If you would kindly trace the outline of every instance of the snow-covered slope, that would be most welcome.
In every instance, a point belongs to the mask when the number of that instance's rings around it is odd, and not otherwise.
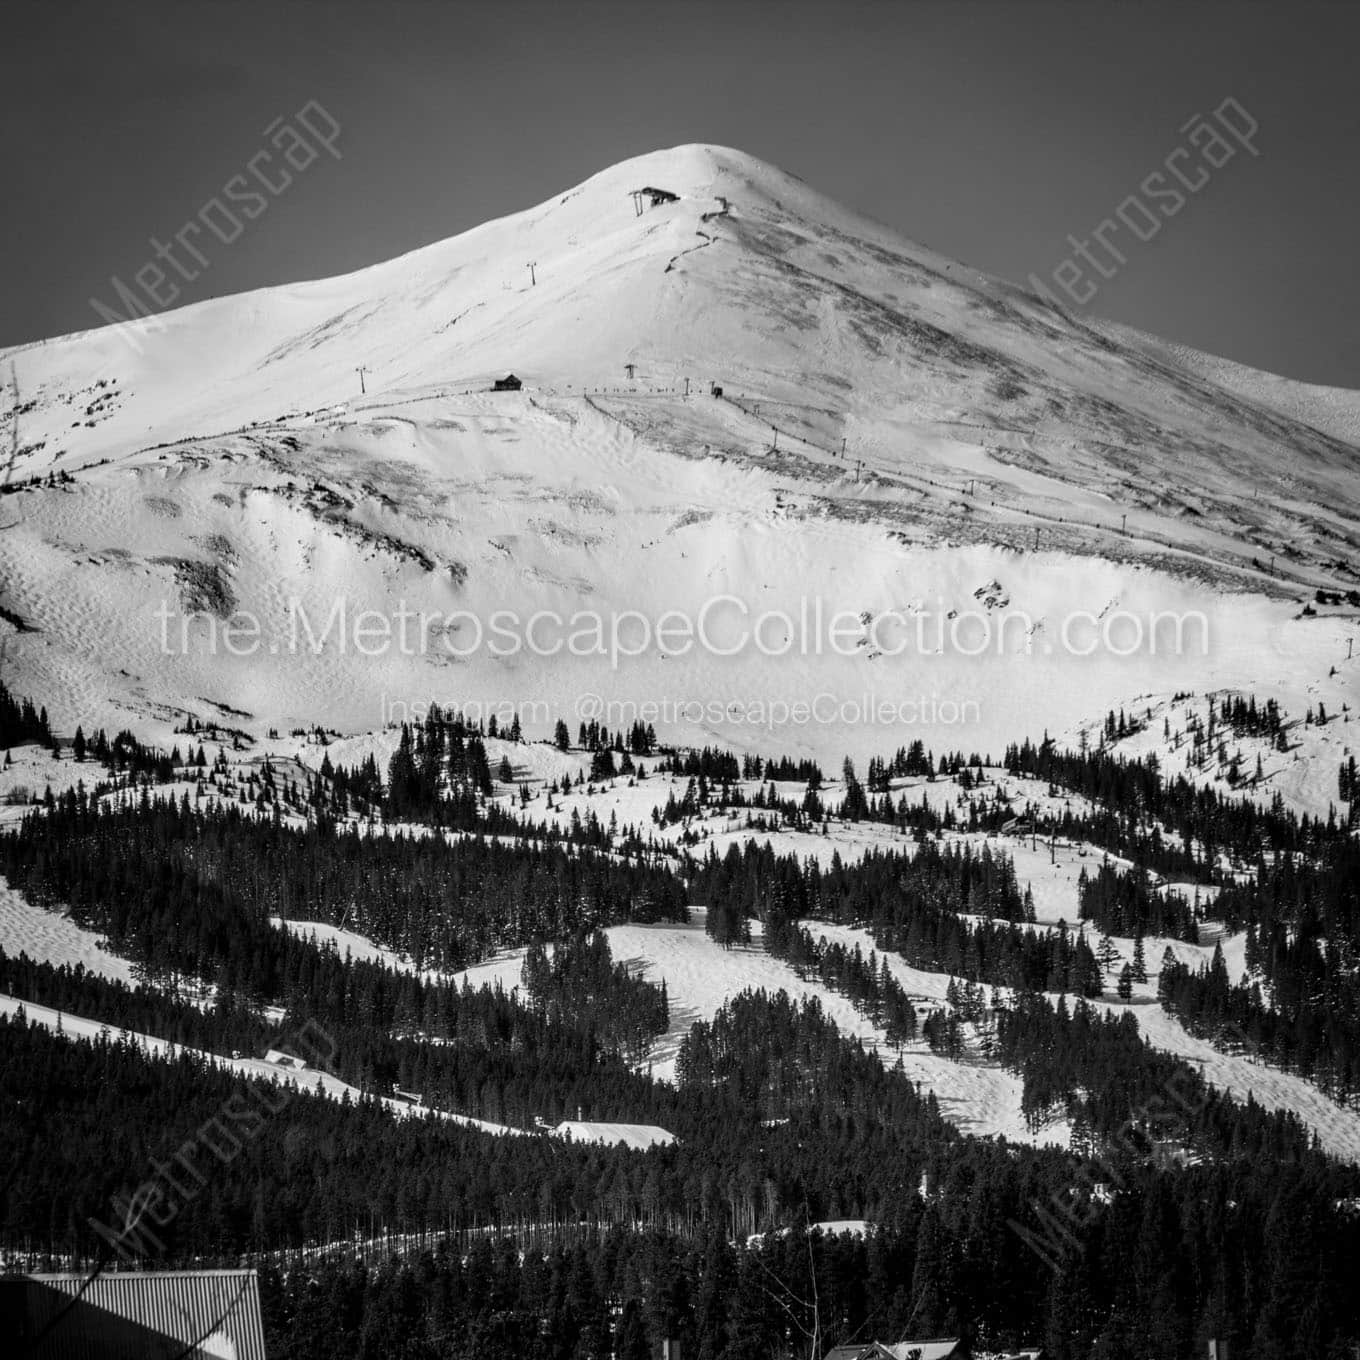
[[[77,924],[67,916],[31,903],[0,879],[0,947],[14,957],[26,952],[35,961],[83,968],[88,972],[113,981],[131,984],[135,981],[134,969],[128,960],[111,952],[101,937]]]
[[[105,1038],[114,1043],[128,1042],[153,1058],[181,1055],[193,1056],[210,1066],[242,1076],[273,1081],[290,1088],[315,1092],[336,1100],[358,1100],[364,1093],[329,1073],[309,1067],[290,1067],[258,1057],[227,1057],[114,1026],[100,1020],[73,1015],[0,993],[0,1016],[11,1017],[22,1014],[27,1023],[49,1029],[71,1040]],[[499,1134],[522,1134],[523,1130],[441,1110],[387,1096],[379,1096],[383,1106],[401,1117],[419,1117],[434,1113],[443,1118],[484,1132]]]
[[[1065,1124],[1055,1123],[1033,1134],[1027,1129],[1021,1109],[1021,1079],[995,1065],[969,1061],[955,1062],[932,1052],[922,1040],[897,1048],[843,996],[799,975],[760,945],[758,921],[754,944],[728,949],[718,946],[705,931],[705,909],[698,908],[686,924],[618,925],[607,929],[612,954],[657,984],[665,980],[670,1004],[670,1030],[655,1043],[647,1067],[660,1080],[675,1080],[675,1057],[694,1022],[711,1019],[721,1007],[746,989],[783,990],[796,1000],[815,999],[842,1033],[858,1039],[892,1065],[900,1059],[909,1078],[934,1093],[945,1116],[964,1130],[982,1136],[1000,1135],[1019,1142],[1065,1145],[1070,1133]],[[524,951],[515,950],[461,973],[457,980],[475,986],[499,986],[508,991],[518,987]],[[949,979],[923,972],[907,987],[914,997],[936,1004],[942,999]],[[816,930],[831,933],[833,928],[817,925]]]
[[[1133,696],[1234,687],[1288,697],[1345,661],[1356,610],[1343,603],[1300,618],[1302,600],[1357,584],[1357,449],[1108,328],[1086,324],[842,208],[782,171],[723,147],[685,146],[627,161],[534,208],[351,275],[228,298],[0,354],[12,394],[3,417],[17,480],[69,471],[73,481],[27,487],[0,503],[0,623],[9,683],[43,698],[60,724],[126,725],[159,739],[186,710],[257,734],[316,722],[364,732],[426,704],[536,703],[524,720],[534,736],[590,715],[619,727],[641,703],[669,703],[653,721],[664,737],[840,756],[924,734],[937,747],[995,749],[1022,731],[1063,730]],[[726,593],[738,597],[747,624],[768,608],[799,618],[809,598],[864,620],[853,656],[816,653],[664,656],[654,642],[637,658],[498,656],[471,641],[494,611],[687,613]],[[1209,639],[1186,654],[1069,656],[1059,643],[1062,619],[1076,609],[1096,620],[1166,611],[1203,614]],[[894,609],[908,618],[1014,614],[996,654],[908,642],[904,657],[879,653],[868,629]],[[371,608],[390,623],[402,608],[438,616],[413,648],[297,650],[299,610],[323,636],[341,596],[347,620]],[[262,631],[247,655],[206,651],[202,618],[180,656],[177,621],[157,614],[170,610],[257,618]],[[864,720],[865,709],[919,699],[968,706],[960,719]],[[800,699],[834,716],[800,722],[779,715]],[[647,185],[678,197],[636,210],[632,192]],[[525,390],[490,394],[490,379],[513,369]]]
[[[1360,393],[1353,389],[1306,383],[1270,373],[1109,322],[1100,327],[1118,339],[1197,374],[1229,392],[1238,394],[1254,404],[1269,407],[1288,417],[1360,448]]]
[[[1011,287],[946,259],[832,202],[794,178],[736,150],[685,145],[624,162],[534,208],[348,276],[203,302],[171,313],[0,354],[15,365],[21,400],[39,403],[22,417],[21,444],[47,439],[38,467],[65,448],[67,461],[113,455],[160,440],[212,433],[354,397],[360,363],[374,392],[465,386],[511,368],[533,386],[624,386],[624,364],[638,364],[638,389],[647,392],[682,378],[727,380],[733,391],[806,408],[813,393],[835,403],[824,433],[855,433],[857,421],[902,415],[910,429],[990,420],[1037,442],[1016,461],[1044,464],[1050,441],[1072,440],[1067,458],[1093,466],[1159,432],[1179,440],[1169,455],[1211,456],[1213,444],[1245,460],[1293,445],[1335,470],[1349,453],[1264,410],[1233,402],[1186,371],[1147,365],[1138,352]],[[102,410],[76,424],[71,396],[103,379]],[[679,197],[636,214],[631,190],[656,184]],[[880,449],[888,471],[897,451]]]

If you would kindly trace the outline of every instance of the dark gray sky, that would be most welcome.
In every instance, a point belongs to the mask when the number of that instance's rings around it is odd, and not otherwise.
[[[90,296],[112,300],[111,277],[131,278],[150,256],[149,238],[171,236],[266,143],[265,126],[316,99],[341,123],[340,160],[317,160],[232,243],[203,246],[210,265],[183,287],[182,301],[357,268],[539,201],[621,158],[685,141],[721,142],[755,154],[948,255],[1017,281],[1050,272],[1153,171],[1187,139],[1181,124],[1233,97],[1259,122],[1256,158],[1240,152],[1145,244],[1124,235],[1126,260],[1092,298],[1088,310],[1297,378],[1360,387],[1360,273],[1355,260],[1360,210],[1360,88],[1355,73],[1360,4],[1042,2],[1038,0],[834,0],[502,3],[474,5],[461,0],[9,0],[0,60],[0,116],[7,173],[0,225],[0,345],[96,325]]]

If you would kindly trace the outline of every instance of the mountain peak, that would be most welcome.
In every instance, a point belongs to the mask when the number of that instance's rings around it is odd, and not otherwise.
[[[1354,449],[1225,386],[1156,344],[1074,316],[867,222],[783,172],[730,148],[686,144],[621,162],[536,206],[351,275],[226,298],[10,354],[15,479],[74,478],[26,490],[21,525],[0,539],[4,616],[42,638],[22,663],[58,675],[59,692],[111,695],[99,719],[115,729],[122,709],[210,694],[232,708],[304,720],[316,693],[358,725],[376,693],[505,693],[516,684],[536,694],[545,674],[485,652],[454,668],[407,656],[331,672],[326,657],[173,664],[156,647],[155,608],[176,591],[189,609],[273,611],[296,589],[320,627],[336,597],[491,611],[502,598],[570,612],[584,601],[701,607],[704,596],[756,586],[760,607],[802,608],[789,592],[813,590],[862,619],[946,601],[956,612],[1011,601],[1042,629],[1063,608],[1101,617],[1137,598],[1174,609],[1203,606],[1239,650],[1167,669],[1106,668],[1103,695],[1115,707],[1161,684],[1187,690],[1244,675],[1278,639],[1263,631],[1305,596],[1335,600],[1351,589],[1335,524],[1357,516]],[[1000,746],[1025,723],[1059,730],[1087,709],[1067,670],[1062,683],[989,689],[987,723],[967,738]],[[810,748],[861,749],[884,734],[835,726],[804,734]],[[972,657],[938,673],[940,690],[977,683]],[[843,669],[845,684],[874,682],[867,645]],[[142,620],[92,644],[90,619]],[[684,671],[674,660],[647,673],[658,689]],[[1256,596],[1246,628],[1225,592]],[[693,671],[696,694],[730,673]],[[491,391],[510,372],[523,390]],[[1330,645],[1313,627],[1307,647]]]
[[[846,209],[786,172],[738,149],[692,142],[624,160],[533,207],[344,277],[259,290],[10,353],[20,397],[42,395],[24,415],[16,477],[119,459],[165,441],[276,424],[318,410],[350,410],[356,396],[414,403],[482,389],[509,371],[542,395],[725,390],[729,406],[667,410],[647,426],[652,441],[688,455],[699,449],[743,460],[778,408],[814,479],[847,470],[823,459],[855,442],[859,460],[891,477],[929,464],[928,485],[982,456],[987,473],[1011,465],[1087,493],[1118,497],[1136,475],[1171,521],[1165,540],[1179,541],[1184,516],[1218,506],[1235,529],[1217,552],[1223,561],[1249,562],[1266,533],[1258,508],[1244,512],[1238,483],[1322,504],[1350,504],[1355,448],[1300,420],[1308,394],[1249,382],[1239,370],[1228,391],[1207,366],[1135,333],[1076,317],[1013,286],[966,268]],[[1012,517],[991,531],[1017,543],[1029,535]],[[877,514],[900,517],[913,502],[906,493]]]

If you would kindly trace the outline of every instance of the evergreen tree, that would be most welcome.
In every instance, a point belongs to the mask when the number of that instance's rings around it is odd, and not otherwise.
[[[1117,992],[1121,1000],[1127,1002],[1131,999],[1133,984],[1133,975],[1130,967],[1126,962],[1119,973],[1117,984]]]

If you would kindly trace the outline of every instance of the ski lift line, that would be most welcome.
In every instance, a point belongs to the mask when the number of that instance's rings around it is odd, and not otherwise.
[[[10,367],[10,380],[12,392],[11,434],[9,455],[3,473],[0,477],[0,485],[7,485],[11,479],[17,460],[19,448],[20,398],[17,374],[17,364],[11,358]]]
[[[1242,574],[1258,575],[1271,573],[1251,570],[1228,559],[1221,559],[1205,553],[1197,552],[1149,530],[1132,534],[1127,531],[1127,514],[1123,515],[1120,527],[1116,529],[1112,524],[1055,515],[1016,504],[1001,506],[1003,511],[1031,517],[1051,526],[1068,525],[1095,533],[1116,535],[1137,542],[1141,542],[1221,568],[1230,568]],[[886,473],[890,481],[911,482],[924,482],[949,494],[970,494],[922,474],[899,468],[894,468]],[[868,466],[868,459],[856,459],[861,467]]]
[[[1049,525],[1066,525],[1103,534],[1118,534],[1130,540],[1145,543],[1194,560],[1202,560],[1220,569],[1229,568],[1240,574],[1254,576],[1262,574],[1259,570],[1249,572],[1245,566],[1208,554],[1194,552],[1148,530],[1131,534],[1127,531],[1127,513],[1123,515],[1120,529],[1100,523],[1051,514],[1012,503],[1001,508],[1008,513],[1022,515]],[[953,494],[955,489],[923,474],[898,467],[889,468],[882,459],[856,458],[856,478],[863,470],[887,477],[890,484],[923,484]],[[259,434],[260,426],[246,426],[209,435],[195,435],[163,444],[137,449],[137,454],[177,444],[202,444],[212,439],[240,435]],[[7,481],[17,458],[19,398],[16,365],[11,357],[10,383],[15,414],[12,421],[10,458],[4,476]],[[440,399],[452,393],[447,390],[353,408],[354,413],[382,411],[396,405],[418,404]],[[1027,431],[960,421],[941,421],[946,424],[1021,434],[1032,442],[1074,443],[1071,439],[1058,440],[1039,431]],[[807,437],[770,424],[776,436],[780,434],[833,460],[849,458],[844,451],[829,450]],[[810,411],[835,416],[834,409],[814,406],[780,398],[760,397],[759,402],[791,409]],[[726,398],[746,415],[753,416],[746,403],[758,405],[756,399],[743,396]],[[628,398],[663,397],[674,395],[671,391],[618,393]],[[474,419],[483,412],[451,412]],[[362,387],[366,370],[361,366],[358,370]],[[1309,584],[1291,573],[1290,578],[1298,584]],[[286,428],[286,417],[272,425]],[[618,416],[610,417],[624,423]]]

